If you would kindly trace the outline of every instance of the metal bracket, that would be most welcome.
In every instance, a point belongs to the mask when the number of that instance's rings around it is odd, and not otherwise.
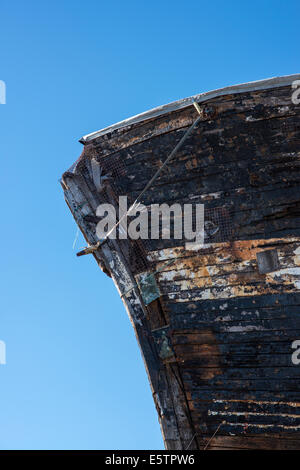
[[[216,113],[216,110],[214,106],[210,105],[206,105],[201,107],[196,101],[193,101],[193,104],[199,115],[204,119],[209,119],[213,118]]]
[[[92,245],[90,245],[86,247],[81,251],[76,254],[79,257],[84,255],[91,254],[98,250],[101,244],[101,241],[100,241],[96,243],[98,244]]]

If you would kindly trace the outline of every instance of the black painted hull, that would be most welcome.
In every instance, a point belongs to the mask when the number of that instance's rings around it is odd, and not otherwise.
[[[219,224],[217,236],[205,238],[205,247],[190,251],[179,240],[109,241],[91,252],[104,271],[111,275],[118,288],[131,319],[144,357],[167,449],[300,449],[300,366],[297,361],[297,341],[300,337],[300,108],[290,100],[294,77],[281,83],[275,81],[264,85],[241,88],[198,100],[203,114],[201,121],[178,153],[144,196],[142,202],[148,206],[154,203],[204,203],[207,219]],[[132,203],[162,163],[197,117],[197,112],[191,104],[179,105],[84,139],[85,151],[75,167],[64,174],[62,182],[68,205],[90,245],[96,244],[96,208],[100,203],[109,201],[117,207],[118,195],[126,195]],[[145,272],[154,274],[159,293],[150,304],[143,297],[143,288],[139,282],[140,274]],[[95,158],[109,178],[104,188],[96,190],[90,166]],[[274,249],[276,264],[264,253]]]

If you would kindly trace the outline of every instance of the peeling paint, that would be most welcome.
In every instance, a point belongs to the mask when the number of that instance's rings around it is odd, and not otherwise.
[[[246,416],[244,417],[251,416],[275,416],[279,418],[282,417],[286,417],[296,419],[300,419],[299,415],[284,413],[269,413],[265,412],[261,413],[248,411],[242,412],[237,412],[231,411],[233,412],[225,411],[215,411],[209,410],[208,414],[214,416],[218,416],[216,415],[223,416]]]
[[[221,328],[224,330],[222,331],[233,332],[243,332],[258,331],[262,331],[266,329],[262,327],[255,325],[248,325],[244,327],[240,326],[234,326]]]

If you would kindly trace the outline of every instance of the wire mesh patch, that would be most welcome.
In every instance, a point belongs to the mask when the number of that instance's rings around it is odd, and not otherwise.
[[[233,231],[232,220],[231,215],[228,209],[223,207],[217,207],[215,208],[205,209],[204,216],[204,239],[205,243],[212,243],[230,241],[233,236]]]

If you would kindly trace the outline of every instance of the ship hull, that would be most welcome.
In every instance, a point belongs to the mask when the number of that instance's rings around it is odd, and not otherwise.
[[[90,247],[86,252],[92,254],[104,272],[111,276],[121,296],[136,334],[144,360],[165,443],[166,449],[300,449],[300,367],[297,354],[300,342],[300,106],[292,100],[293,84],[299,75],[250,84],[195,97],[199,107],[195,109],[192,100],[185,100],[162,108],[83,138],[84,152],[77,162],[63,175],[62,184],[67,202]],[[133,203],[200,114],[200,121],[185,142],[143,196],[141,202],[149,208],[153,204],[203,204],[205,221],[210,221],[216,229],[216,233],[205,232],[204,244],[188,248],[185,240],[159,238],[154,240],[109,239],[100,246],[96,231],[98,205],[108,202],[118,209],[119,196],[125,196]],[[99,165],[101,172],[95,171],[95,165]]]

